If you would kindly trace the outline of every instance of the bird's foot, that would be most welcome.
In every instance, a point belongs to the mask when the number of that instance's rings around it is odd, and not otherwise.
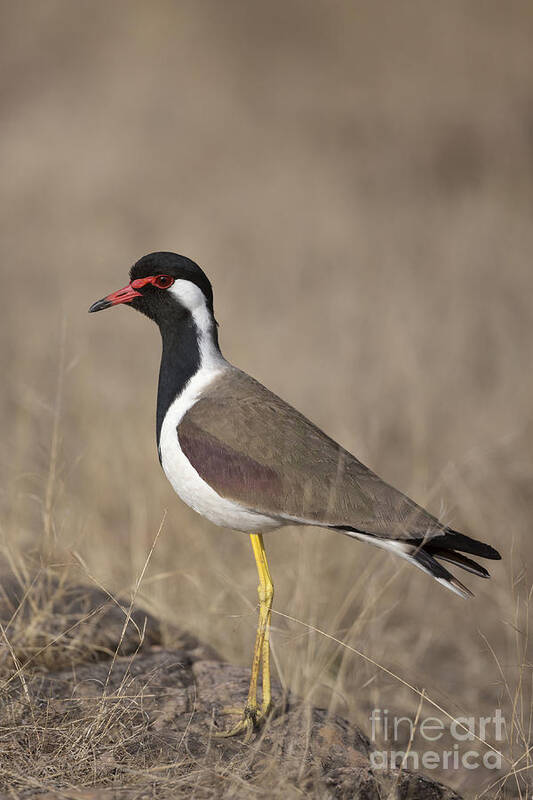
[[[248,743],[256,730],[264,723],[270,712],[270,706],[263,708],[251,707],[247,705],[243,709],[234,707],[226,707],[222,709],[222,714],[233,715],[240,714],[240,718],[236,725],[228,730],[217,732],[213,735],[217,738],[227,738],[237,736],[244,734],[244,742]]]

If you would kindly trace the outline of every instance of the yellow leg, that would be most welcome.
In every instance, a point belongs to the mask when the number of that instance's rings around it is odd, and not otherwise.
[[[271,613],[274,589],[263,544],[262,536],[258,535],[259,542],[255,543],[252,535],[252,544],[257,561],[260,584],[258,589],[260,604],[260,624],[263,615],[262,666],[262,695],[261,712],[263,716],[270,710],[271,704],[270,650],[270,635]]]
[[[233,736],[245,732],[245,741],[250,738],[254,729],[269,712],[271,705],[270,663],[270,622],[274,588],[270,574],[263,542],[262,534],[249,534],[256,562],[259,578],[258,592],[259,596],[259,617],[252,664],[250,685],[246,704],[241,719],[235,727],[226,732],[217,733],[218,736]],[[258,677],[262,666],[262,696],[261,709],[258,708],[257,695]]]

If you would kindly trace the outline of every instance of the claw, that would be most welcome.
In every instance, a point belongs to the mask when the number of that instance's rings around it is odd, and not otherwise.
[[[232,707],[227,707],[221,710],[223,714],[234,714],[238,713],[242,716],[235,726],[226,731],[222,731],[214,733],[214,738],[230,738],[244,733],[244,743],[248,743],[254,733],[264,722],[269,714],[270,709],[260,710],[246,706],[243,710]]]

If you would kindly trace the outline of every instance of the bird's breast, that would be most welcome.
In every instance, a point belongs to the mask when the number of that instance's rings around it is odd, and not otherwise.
[[[201,370],[194,376],[168,409],[162,423],[159,441],[159,453],[162,466],[167,478],[178,495],[187,505],[216,525],[248,533],[261,532],[279,527],[280,521],[247,508],[218,494],[200,475],[183,452],[179,441],[177,429],[185,414],[200,398],[202,394],[221,372],[212,370]]]

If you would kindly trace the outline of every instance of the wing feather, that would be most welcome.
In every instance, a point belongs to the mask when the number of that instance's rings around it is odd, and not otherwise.
[[[286,519],[333,527],[356,529],[377,537],[409,541],[429,540],[444,533],[445,529],[438,520],[405,495],[389,485],[297,411],[248,375],[234,368],[223,374],[185,415],[177,430],[181,448],[199,474],[222,496],[262,513]]]

